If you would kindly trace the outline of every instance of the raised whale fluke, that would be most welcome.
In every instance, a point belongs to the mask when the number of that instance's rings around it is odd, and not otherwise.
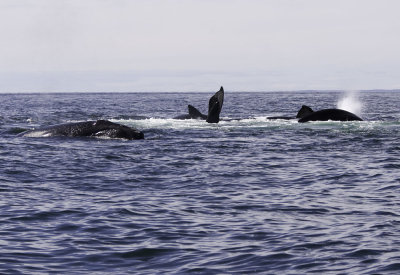
[[[222,108],[224,97],[224,91],[222,85],[220,89],[220,90],[213,95],[209,100],[208,113],[207,115],[202,114],[198,109],[191,105],[188,105],[188,114],[182,115],[173,118],[176,119],[201,119],[205,120],[209,123],[218,123],[219,121],[219,116]]]
[[[104,120],[98,120],[96,121],[91,121],[71,123],[62,124],[45,127],[40,128],[21,133],[22,136],[31,137],[51,137],[55,136],[78,137],[98,137],[121,138],[131,140],[140,139],[144,139],[144,133],[134,128]]]

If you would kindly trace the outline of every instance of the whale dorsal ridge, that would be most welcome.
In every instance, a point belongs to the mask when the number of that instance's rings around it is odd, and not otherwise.
[[[310,114],[314,112],[309,106],[304,105],[303,104],[301,108],[298,112],[296,116],[296,118],[303,118],[305,116]]]

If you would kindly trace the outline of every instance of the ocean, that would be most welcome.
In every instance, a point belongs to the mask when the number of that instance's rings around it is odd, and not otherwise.
[[[200,120],[177,120],[171,118],[187,113],[187,105],[191,104],[207,114],[208,99],[217,91],[207,93],[130,93],[0,94],[0,273],[7,274],[314,274],[400,274],[400,91],[362,91],[351,96],[341,91],[260,92],[256,93],[232,92],[226,87],[221,117],[228,120],[213,125]],[[146,139],[130,141],[121,139],[50,137],[35,138],[18,135],[24,130],[61,123],[105,119],[142,130]],[[295,115],[303,104],[316,110],[336,107],[340,102],[357,110],[364,121],[299,123],[295,120],[267,120],[268,115]]]

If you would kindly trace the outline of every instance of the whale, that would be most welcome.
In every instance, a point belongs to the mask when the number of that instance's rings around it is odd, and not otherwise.
[[[267,119],[273,120],[277,119],[288,120],[299,118],[301,118],[314,112],[309,106],[303,105],[302,106],[295,117],[291,116],[277,116],[267,117]]]
[[[207,119],[207,115],[202,114],[198,109],[191,105],[188,105],[188,114],[177,116],[173,118],[175,119],[179,119],[183,120],[188,119],[196,119],[205,120]]]
[[[209,100],[208,114],[207,117],[206,121],[209,123],[218,123],[220,119],[220,112],[221,112],[224,99],[224,90],[222,86],[221,86],[220,90],[213,95]]]
[[[26,131],[21,133],[20,135],[26,137],[96,137],[100,137],[117,138],[131,140],[144,139],[144,133],[134,128],[119,124],[106,120],[97,120],[95,121],[89,121],[69,123],[54,125]]]
[[[324,109],[313,112],[311,112],[305,115],[298,120],[299,123],[302,123],[312,121],[329,121],[327,120],[336,121],[362,121],[362,119],[356,115],[352,113],[345,110],[340,109],[336,109],[332,108],[334,109]]]
[[[219,91],[214,94],[209,100],[208,108],[208,112],[207,115],[202,114],[198,109],[191,105],[188,105],[188,114],[183,115],[175,117],[173,118],[176,119],[195,119],[206,120],[206,122],[211,123],[218,123],[220,120],[220,113],[222,109],[224,98],[224,91],[223,86],[221,86]]]

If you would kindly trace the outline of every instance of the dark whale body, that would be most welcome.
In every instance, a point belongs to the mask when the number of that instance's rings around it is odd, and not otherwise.
[[[208,115],[206,121],[209,123],[218,123],[220,118],[219,118],[223,103],[224,99],[224,90],[222,86],[221,86],[220,90],[217,92],[210,98],[209,102]]]
[[[22,136],[33,137],[51,137],[55,136],[78,137],[98,137],[121,138],[131,140],[140,139],[144,139],[144,134],[140,131],[136,129],[123,125],[122,125],[105,120],[99,120],[95,121],[91,121],[71,123],[62,124],[40,128],[21,133]]]
[[[290,120],[295,118],[296,117],[284,116],[275,116],[271,117],[267,117],[267,119],[274,120],[280,119],[283,120]]]
[[[304,116],[300,119],[299,118],[298,122],[302,123],[310,121],[329,121],[327,120],[336,121],[361,121],[363,120],[356,115],[350,112],[344,110],[338,109],[324,109],[322,110],[316,111]]]
[[[209,100],[208,113],[207,115],[202,114],[200,111],[193,106],[192,105],[188,105],[188,114],[175,117],[173,118],[176,119],[201,119],[205,120],[209,123],[218,123],[220,119],[220,112],[221,112],[224,99],[224,90],[222,86],[221,86],[220,90],[213,95]]]
[[[267,117],[267,119],[275,120],[276,119],[289,120],[297,118],[301,118],[305,116],[314,112],[309,106],[304,105],[303,104],[301,108],[298,112],[296,116],[297,117],[285,116],[281,116]]]
[[[338,109],[325,109],[314,112],[309,106],[303,105],[296,115],[296,117],[282,116],[271,117],[267,117],[267,119],[291,119],[298,118],[300,123],[311,121],[326,121],[330,120],[335,121],[363,121],[358,116],[350,112],[344,110]]]
[[[207,115],[202,114],[200,111],[193,106],[192,105],[188,105],[188,114],[182,115],[173,118],[176,119],[200,119],[205,120],[207,119]]]

